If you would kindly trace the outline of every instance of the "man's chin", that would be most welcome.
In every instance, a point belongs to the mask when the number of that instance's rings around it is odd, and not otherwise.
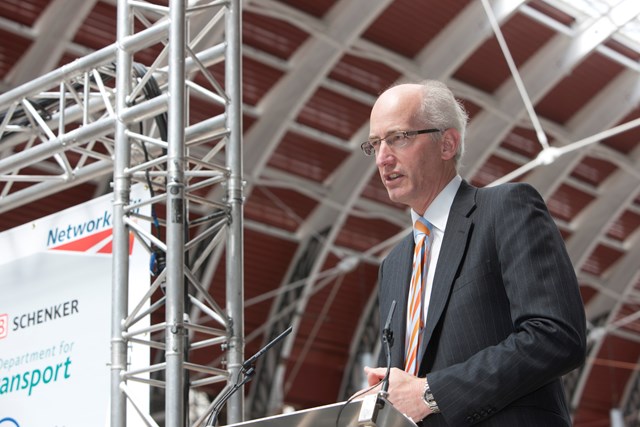
[[[403,202],[404,199],[400,193],[399,195],[397,191],[388,191],[388,196],[391,201],[398,204],[407,204]]]

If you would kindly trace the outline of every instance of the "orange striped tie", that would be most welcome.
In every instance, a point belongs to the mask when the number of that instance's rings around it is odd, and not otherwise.
[[[414,225],[417,241],[415,247],[413,261],[413,269],[410,286],[407,316],[407,334],[405,342],[406,355],[405,356],[405,371],[413,375],[418,375],[418,351],[420,343],[420,337],[423,326],[424,319],[423,314],[424,312],[422,299],[423,289],[426,281],[429,255],[432,238],[431,224],[423,218],[419,218]]]

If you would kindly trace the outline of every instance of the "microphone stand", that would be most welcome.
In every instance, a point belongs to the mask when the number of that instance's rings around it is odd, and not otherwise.
[[[219,413],[230,397],[252,379],[255,373],[255,364],[258,359],[272,347],[292,331],[292,327],[291,326],[271,341],[255,354],[244,362],[243,363],[237,379],[233,386],[226,391],[219,399],[213,407],[206,423],[204,427],[215,427]],[[239,379],[242,374],[242,380]]]
[[[224,407],[225,404],[228,400],[236,391],[242,387],[251,380],[256,370],[252,367],[245,372],[242,368],[242,372],[244,375],[241,381],[237,382],[230,388],[226,391],[214,406],[207,422],[204,427],[215,427],[220,410]]]
[[[385,345],[386,357],[386,373],[381,382],[381,390],[376,394],[366,396],[363,400],[358,417],[358,426],[363,426],[376,425],[375,420],[378,416],[378,412],[384,407],[387,401],[391,364],[391,348],[393,344],[393,332],[391,328],[391,323],[397,300],[393,300],[390,309],[385,325],[382,331],[382,339]],[[337,427],[342,409],[341,410],[336,421],[336,427]]]
[[[385,398],[388,396],[389,381],[391,365],[391,348],[393,345],[393,332],[391,328],[391,322],[394,312],[396,304],[396,300],[393,300],[391,306],[385,325],[382,332],[382,339],[385,344],[387,370],[385,376],[382,381],[380,395]]]

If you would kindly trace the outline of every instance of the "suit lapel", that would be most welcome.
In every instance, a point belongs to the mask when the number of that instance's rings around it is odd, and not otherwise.
[[[392,348],[392,366],[404,369],[404,356],[406,329],[407,305],[408,301],[409,285],[411,278],[414,246],[413,233],[402,240],[401,245],[398,252],[397,259],[389,264],[400,267],[394,272],[390,272],[393,276],[387,279],[394,284],[393,288],[394,296],[396,299],[396,309],[392,323],[392,331],[394,331],[394,345]],[[381,323],[385,320],[381,318]]]
[[[426,324],[424,329],[420,346],[420,354],[424,355],[435,328],[442,314],[452,288],[453,282],[467,244],[469,235],[472,225],[472,221],[469,216],[475,206],[475,197],[477,189],[463,181],[454,199],[448,219],[443,240],[440,251],[435,273],[433,286],[428,311]]]

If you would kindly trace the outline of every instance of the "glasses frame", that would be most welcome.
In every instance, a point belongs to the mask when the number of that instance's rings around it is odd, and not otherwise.
[[[440,132],[443,130],[435,128],[427,129],[406,131],[395,131],[382,138],[377,138],[363,142],[360,146],[361,149],[366,156],[374,155],[376,151],[376,146],[379,146],[385,140],[390,148],[399,148],[404,147],[409,140],[418,135]],[[402,136],[390,142],[389,138],[395,137],[396,136]]]

